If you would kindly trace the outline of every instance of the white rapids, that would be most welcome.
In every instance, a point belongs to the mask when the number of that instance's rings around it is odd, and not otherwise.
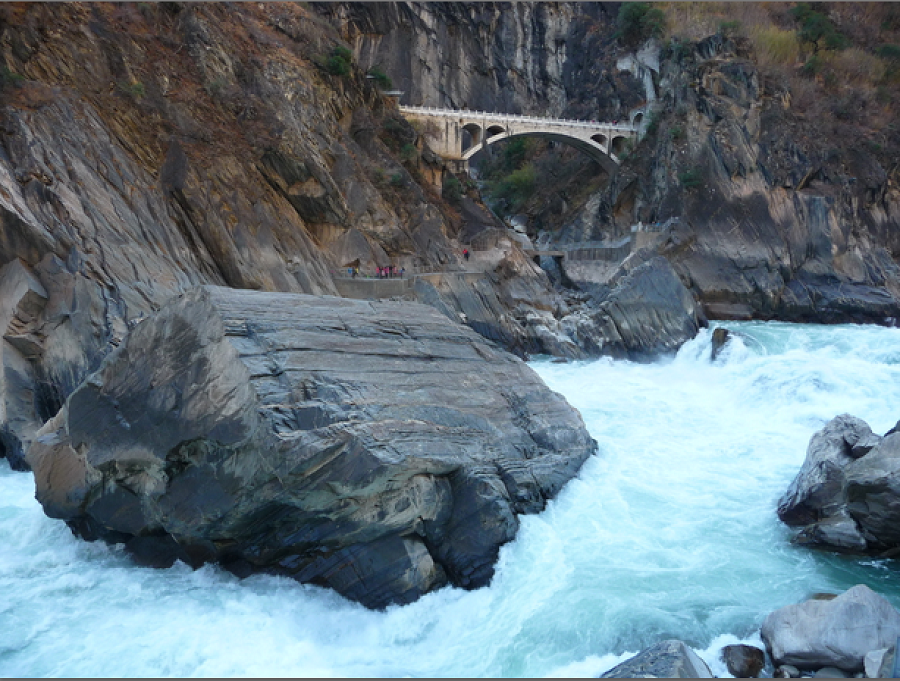
[[[834,415],[847,412],[865,419],[877,434],[887,431],[900,419],[900,330],[863,326],[819,326],[776,323],[726,323],[739,334],[715,363],[710,362],[710,330],[704,330],[672,359],[649,364],[607,360],[558,364],[538,359],[531,366],[580,411],[600,450],[542,515],[524,517],[518,538],[504,548],[492,586],[472,592],[446,588],[410,605],[373,613],[328,591],[279,578],[255,577],[240,581],[216,567],[157,570],[134,567],[118,548],[76,540],[62,522],[46,518],[35,500],[32,477],[0,466],[0,676],[594,676],[661,638],[681,638],[696,649],[718,675],[727,675],[717,651],[728,642],[758,642],[758,627],[768,612],[819,591],[839,591],[864,582],[899,606],[898,562],[844,557],[790,546],[790,531],[778,522],[774,506],[802,463],[809,437]]]

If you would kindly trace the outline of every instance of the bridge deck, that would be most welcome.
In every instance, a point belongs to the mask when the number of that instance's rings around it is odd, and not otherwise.
[[[468,119],[473,118],[487,121],[531,123],[537,125],[555,125],[569,127],[580,127],[592,129],[600,128],[617,130],[623,132],[635,132],[638,126],[630,124],[620,124],[616,122],[587,121],[575,119],[561,119],[545,117],[526,116],[515,114],[503,114],[478,111],[445,109],[425,107],[399,106],[399,110],[403,113],[418,114],[428,116],[433,116]]]

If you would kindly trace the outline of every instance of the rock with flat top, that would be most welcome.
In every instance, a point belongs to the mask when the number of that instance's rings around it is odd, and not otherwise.
[[[119,542],[145,565],[217,561],[237,574],[274,573],[329,587],[372,608],[410,601],[447,583],[472,589],[489,583],[500,546],[516,535],[519,513],[540,512],[596,448],[576,411],[548,388],[528,366],[428,306],[202,287],[189,291],[140,324],[67,401],[62,410],[41,429],[27,456],[35,472],[38,499],[50,516],[64,519],[81,537]]]

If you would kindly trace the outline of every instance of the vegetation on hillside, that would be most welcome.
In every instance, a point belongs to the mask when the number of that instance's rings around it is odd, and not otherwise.
[[[673,46],[684,45],[716,33],[745,43],[765,79],[789,93],[791,108],[798,113],[813,117],[851,121],[870,130],[877,130],[894,124],[893,106],[900,98],[900,6],[890,3],[742,3],[719,2],[699,3],[665,2],[656,4],[665,16],[665,39]]]

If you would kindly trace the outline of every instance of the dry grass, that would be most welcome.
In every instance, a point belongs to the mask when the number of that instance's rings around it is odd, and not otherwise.
[[[800,61],[800,44],[794,31],[780,29],[774,26],[754,25],[747,33],[755,52],[758,64],[764,68],[796,67]]]
[[[823,54],[823,62],[832,69],[839,82],[851,84],[865,84],[873,86],[880,82],[884,77],[886,70],[885,60],[854,47],[842,51]]]

